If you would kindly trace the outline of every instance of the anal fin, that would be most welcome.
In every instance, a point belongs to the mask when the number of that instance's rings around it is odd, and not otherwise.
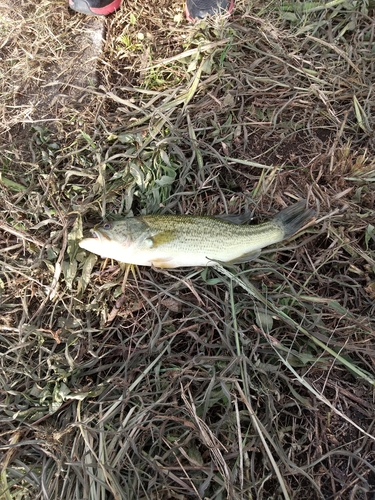
[[[247,262],[251,261],[255,259],[261,254],[261,250],[253,250],[255,251],[248,252],[240,256],[239,257],[227,262],[227,263],[232,264],[238,264]]]
[[[238,264],[248,262],[255,259],[260,255],[261,251],[262,250],[255,250],[243,254],[236,258],[228,261],[223,261],[216,259],[211,259],[208,257],[206,257],[209,261],[208,265],[213,265],[216,263],[224,266],[227,264]]]

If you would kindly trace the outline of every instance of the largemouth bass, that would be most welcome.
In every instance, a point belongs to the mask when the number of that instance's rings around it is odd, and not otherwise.
[[[91,237],[83,239],[79,244],[82,248],[106,258],[112,258],[124,263],[169,268],[213,265],[217,262],[222,263],[237,263],[249,261],[259,255],[261,249],[269,245],[277,243],[295,234],[314,216],[314,211],[306,208],[306,204],[303,200],[277,213],[270,221],[256,225],[241,225],[218,218],[206,216],[168,215],[151,215],[129,218],[104,224],[91,230]]]

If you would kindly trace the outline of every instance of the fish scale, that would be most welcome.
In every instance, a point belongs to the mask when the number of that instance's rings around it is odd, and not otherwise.
[[[129,218],[107,223],[91,231],[92,237],[83,239],[79,244],[82,248],[107,258],[112,258],[125,263],[166,268],[213,265],[217,262],[224,263],[236,263],[249,261],[257,256],[263,247],[282,241],[299,231],[314,215],[314,211],[306,208],[305,200],[301,201],[279,212],[270,221],[255,225],[248,224],[242,225],[209,216],[163,215],[151,215]]]

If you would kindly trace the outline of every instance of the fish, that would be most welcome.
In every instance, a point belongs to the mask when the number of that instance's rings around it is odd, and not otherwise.
[[[222,216],[166,215],[147,215],[127,218],[111,222],[107,222],[100,226],[95,226],[91,231],[91,236],[80,241],[79,245],[81,248],[105,258],[111,258],[123,263],[169,269],[182,267],[203,266],[211,266],[217,264],[237,264],[250,261],[258,256],[264,247],[281,242],[298,232],[314,217],[314,210],[306,208],[306,200],[301,200],[276,214],[271,220],[257,225],[247,224],[239,224],[238,216],[226,219]]]

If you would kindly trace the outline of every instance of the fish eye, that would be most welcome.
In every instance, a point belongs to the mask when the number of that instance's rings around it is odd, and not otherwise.
[[[112,226],[111,223],[107,222],[104,224],[103,225],[103,229],[107,230],[111,229]]]

